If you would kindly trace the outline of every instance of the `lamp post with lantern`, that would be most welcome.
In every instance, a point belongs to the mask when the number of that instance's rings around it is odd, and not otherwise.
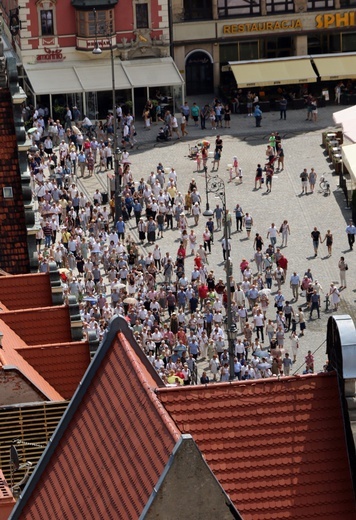
[[[224,221],[224,234],[223,239],[225,242],[226,257],[225,262],[226,284],[227,298],[226,321],[226,329],[228,341],[229,361],[229,380],[233,381],[235,377],[234,364],[234,360],[235,354],[234,349],[234,345],[237,335],[237,329],[236,325],[232,320],[231,305],[232,301],[231,294],[230,276],[232,275],[232,262],[229,254],[228,231],[228,227],[226,215],[226,193],[224,181],[218,176],[214,176],[207,179],[207,193],[214,193],[216,198],[220,198],[223,207]]]
[[[104,35],[109,36],[110,46],[111,71],[112,87],[112,101],[113,123],[113,134],[114,132],[113,144],[114,177],[115,181],[115,223],[117,222],[122,214],[121,197],[121,181],[120,162],[122,153],[118,145],[118,130],[116,108],[115,70],[114,65],[114,50],[111,35]],[[98,38],[98,26],[96,9],[93,9],[95,29],[95,41],[94,48],[92,52],[95,55],[102,55],[102,50],[99,45]]]

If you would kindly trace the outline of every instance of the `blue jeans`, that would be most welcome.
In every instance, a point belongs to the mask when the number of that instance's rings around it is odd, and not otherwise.
[[[45,247],[50,247],[51,245],[51,235],[45,235]]]

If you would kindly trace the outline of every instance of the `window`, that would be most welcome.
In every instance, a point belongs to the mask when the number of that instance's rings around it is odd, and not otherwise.
[[[212,19],[212,0],[184,0],[184,21],[193,21],[205,19],[205,20]]]
[[[139,3],[135,5],[136,11],[136,28],[139,29],[145,29],[149,27],[148,5],[147,3]]]
[[[218,12],[219,18],[230,17],[243,16],[247,16],[255,14],[260,14],[260,0],[218,0]]]
[[[266,2],[267,14],[271,14],[283,12],[294,12],[294,1],[292,0],[267,0]]]
[[[244,41],[231,44],[222,44],[219,49],[220,53],[220,65],[226,65],[230,61],[243,61],[256,60],[260,58],[259,53],[259,42],[256,40],[252,40],[250,41]]]
[[[96,10],[96,23],[94,13],[91,9],[91,11],[76,11],[77,21],[77,35],[80,37],[93,37],[108,36],[114,34],[114,25],[113,10]]]
[[[308,0],[307,10],[317,10],[330,9],[334,8],[334,0]]]
[[[242,61],[255,60],[259,59],[259,48],[258,41],[248,41],[244,42],[239,42],[239,60]]]
[[[356,33],[343,33],[342,36],[342,52],[351,52],[356,51]]]
[[[237,61],[238,59],[238,45],[237,43],[233,43],[231,44],[222,44],[219,46],[220,58],[220,64],[226,65],[229,61]]]
[[[356,0],[340,0],[340,7],[341,9],[345,8],[352,7],[356,6]]]
[[[314,55],[323,54],[345,52],[356,52],[356,33],[354,32],[352,33],[346,33],[324,34],[315,34],[308,37],[308,54]]]
[[[308,36],[308,54],[314,55],[321,54],[326,54],[330,53],[341,52],[341,36],[339,32],[335,34],[316,34]]]
[[[275,37],[271,38],[264,38],[264,48],[263,57],[268,59],[272,59],[291,56],[293,55],[293,41],[291,37],[280,37],[276,38]]]
[[[53,11],[51,10],[41,10],[40,12],[41,28],[41,35],[44,36],[53,35],[54,33],[53,16]]]

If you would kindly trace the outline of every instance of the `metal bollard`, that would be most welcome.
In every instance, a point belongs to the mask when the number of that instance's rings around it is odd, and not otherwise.
[[[326,295],[325,298],[324,303],[325,301],[325,312],[328,312],[329,308],[330,301],[329,299],[329,295]]]

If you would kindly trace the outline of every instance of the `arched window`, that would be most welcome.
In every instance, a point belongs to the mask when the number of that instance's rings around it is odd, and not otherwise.
[[[39,36],[52,36],[56,34],[56,21],[55,17],[56,9],[56,0],[40,0],[36,5],[38,13],[38,18]]]

